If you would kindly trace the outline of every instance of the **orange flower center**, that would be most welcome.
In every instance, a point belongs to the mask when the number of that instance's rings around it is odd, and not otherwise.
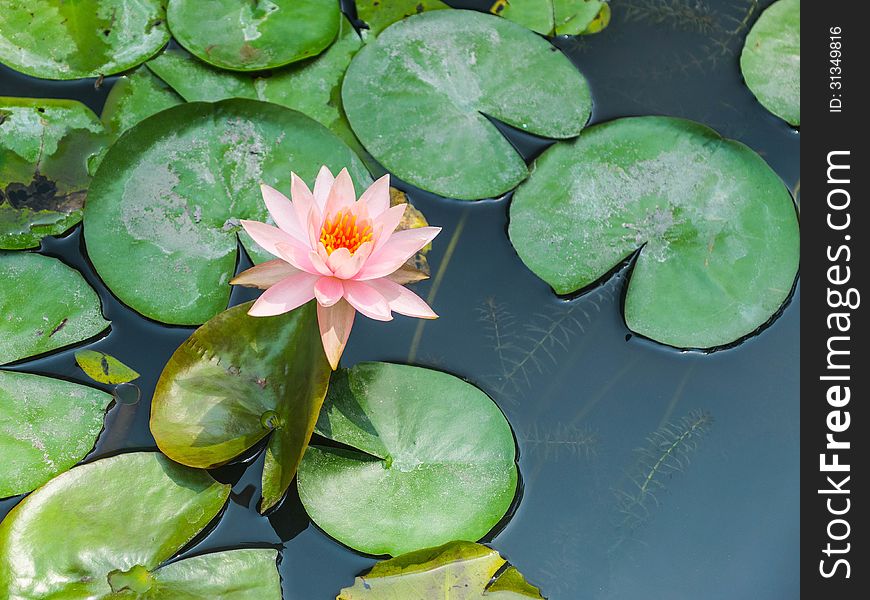
[[[352,254],[364,243],[372,240],[372,231],[371,222],[367,219],[357,220],[356,216],[342,209],[336,212],[331,218],[327,217],[324,222],[321,231],[320,240],[323,244],[328,254],[340,248],[346,248]]]

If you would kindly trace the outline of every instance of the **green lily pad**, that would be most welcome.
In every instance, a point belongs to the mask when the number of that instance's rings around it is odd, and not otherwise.
[[[495,16],[464,10],[437,10],[416,15],[392,25],[354,56],[341,89],[345,110],[356,135],[373,157],[392,173],[415,186],[445,196],[463,199],[476,199],[500,196],[528,176],[526,164],[511,144],[484,114],[528,132],[557,139],[577,136],[587,122],[591,108],[591,96],[585,80],[567,58],[544,39],[521,26]]]
[[[20,253],[0,252],[0,365],[47,352],[86,340],[104,331],[110,323],[102,317],[99,297],[79,273],[56,259],[32,253]]]
[[[606,0],[497,0],[490,8],[490,12],[522,25],[536,32],[546,35],[576,35],[597,33],[606,27],[610,20],[610,6]]]
[[[220,68],[242,71],[252,71],[275,68],[318,54],[331,44],[338,32],[340,15],[338,0],[213,0],[206,2],[199,0],[168,0],[167,12],[169,25],[174,37],[182,46],[201,59]]]
[[[104,282],[124,303],[148,317],[163,322],[188,325],[201,324],[227,307],[230,291],[229,281],[237,263],[238,237],[256,262],[272,258],[241,231],[239,219],[266,221],[268,216],[259,188],[261,181],[289,194],[291,170],[311,184],[323,164],[336,172],[347,166],[359,190],[371,181],[366,170],[354,153],[324,127],[300,113],[276,105],[237,98],[216,103],[188,103],[165,110],[133,127],[111,147],[93,179],[84,215],[84,234],[90,259]]]
[[[0,498],[27,493],[75,465],[89,453],[102,429],[105,410],[112,401],[112,395],[95,389],[61,380],[24,373],[0,371],[0,454],[3,458],[0,474]]]
[[[357,17],[368,25],[369,32],[375,36],[392,24],[407,17],[427,11],[450,9],[450,6],[439,0],[356,0]]]
[[[0,15],[0,61],[16,70],[36,77],[63,80],[110,75],[124,71],[145,61],[156,53],[169,39],[162,0],[89,0],[85,2],[71,2],[67,0],[4,0]]]
[[[231,487],[214,481],[206,472],[176,465],[158,453],[125,453],[79,466],[52,480],[19,503],[0,524],[0,588],[7,590],[10,598],[145,598],[156,600],[219,598],[226,600],[281,600],[280,580],[276,567],[277,551],[268,548],[223,551],[164,564],[191,541],[224,509]]]
[[[87,160],[100,152],[106,142],[101,122],[88,108],[77,101],[0,97],[0,249],[22,249],[38,247],[44,236],[61,234],[81,220],[82,209],[90,180]]]
[[[266,76],[226,71],[204,63],[183,50],[177,49],[168,50],[147,63],[148,67],[187,101],[213,101],[232,98],[247,98],[267,101],[300,111],[330,129],[361,157],[363,151],[348,123],[341,104],[340,89],[344,74],[353,56],[362,46],[362,41],[348,20],[342,15],[337,39],[328,49],[318,56],[272,72]]]
[[[164,110],[183,103],[184,99],[166,84],[144,67],[140,67],[129,75],[118,78],[114,83],[105,103],[101,117],[103,123],[112,140],[116,139],[123,133],[146,118]]]
[[[778,0],[765,10],[747,36],[740,60],[741,69],[747,85],[762,105],[768,110],[793,126],[800,126],[800,0]]]
[[[310,445],[298,472],[298,493],[311,519],[328,534],[352,548],[371,554],[399,554],[456,540],[478,540],[491,530],[507,512],[515,495],[518,481],[514,438],[505,417],[487,395],[475,387],[451,375],[429,369],[383,363],[364,363],[334,374],[315,432],[352,449]]]
[[[483,599],[500,600],[543,599],[538,589],[527,582],[519,571],[508,563],[498,552],[485,546],[469,542],[454,541],[435,548],[429,548],[405,554],[376,564],[367,574],[357,577],[354,586],[341,591],[336,600],[397,600],[420,599],[469,600]]]
[[[575,142],[552,146],[536,161],[532,177],[517,189],[510,208],[509,236],[524,263],[559,294],[572,293],[596,282],[637,251],[623,309],[628,327],[639,334],[676,347],[709,349],[729,344],[755,331],[777,312],[790,295],[799,265],[799,232],[795,207],[785,184],[755,152],[738,142],[721,138],[715,131],[694,122],[664,117],[641,117],[620,119],[587,129]]]
[[[160,376],[152,401],[151,430],[161,450],[175,461],[194,467],[210,468],[227,463],[271,434],[267,447],[263,478],[263,499],[261,510],[265,511],[279,502],[293,478],[311,435],[325,395],[331,370],[322,348],[314,303],[310,302],[294,311],[274,317],[254,317],[246,315],[251,303],[231,308],[202,325],[175,353]]]
[[[89,350],[83,350],[75,353],[75,359],[80,368],[92,379],[100,383],[115,385],[132,381],[140,377],[139,373],[129,367],[113,356],[99,351]]]

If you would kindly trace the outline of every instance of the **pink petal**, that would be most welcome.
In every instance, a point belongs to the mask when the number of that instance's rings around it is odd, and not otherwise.
[[[326,307],[332,306],[342,299],[344,290],[341,280],[331,277],[322,277],[316,283],[314,289],[314,295],[320,305]]]
[[[274,255],[280,256],[276,248],[277,244],[285,244],[293,246],[299,246],[300,242],[286,232],[274,226],[256,221],[242,220],[240,222],[245,230],[251,237],[254,241],[266,251]]]
[[[356,200],[355,192],[352,180],[346,168],[344,168],[337,175],[328,195],[324,212],[325,215],[334,215],[339,209],[352,207]]]
[[[314,286],[319,276],[304,272],[297,272],[269,288],[260,296],[248,312],[252,316],[271,316],[289,312],[314,298]]]
[[[352,253],[346,248],[336,248],[329,256],[326,263],[331,272],[334,273],[345,263],[352,259]]]
[[[398,226],[408,205],[403,203],[390,208],[379,215],[374,221],[372,226],[377,235],[374,251],[378,250],[387,242]]]
[[[297,244],[280,243],[276,245],[275,251],[278,256],[299,270],[313,274],[328,275],[330,272],[321,273],[312,262],[309,256],[311,252],[309,249],[301,247]]]
[[[343,283],[345,299],[358,311],[368,317],[376,320],[385,321],[392,320],[388,303],[382,294],[372,287],[366,282],[362,282],[351,280],[345,280]]]
[[[325,165],[321,167],[315,182],[313,194],[317,205],[321,213],[324,213],[328,196],[335,179],[330,170]]]
[[[262,289],[266,289],[277,283],[283,279],[300,271],[282,259],[275,259],[254,266],[242,272],[229,282],[232,285],[239,285],[247,287],[254,287]]]
[[[293,200],[293,204],[300,227],[310,222],[310,216],[313,211],[319,220],[321,212],[317,205],[313,195],[302,179],[298,177],[295,173],[291,173],[291,195]]]
[[[372,287],[382,294],[386,299],[391,310],[407,316],[428,319],[434,319],[439,317],[418,295],[404,287],[386,278],[382,278],[366,282]]]
[[[430,242],[442,229],[438,227],[422,227],[395,232],[380,249],[374,252],[355,278],[359,280],[369,280],[386,276],[398,269],[412,256]]]
[[[314,268],[317,272],[324,276],[333,276],[333,273],[327,265],[326,261],[322,257],[319,251],[313,251],[309,251],[308,257]]]
[[[360,197],[358,203],[366,205],[372,218],[376,218],[390,207],[390,177],[388,173],[374,182]]]
[[[339,361],[346,345],[353,324],[355,313],[353,307],[344,300],[341,300],[331,307],[325,307],[317,304],[318,321],[322,342],[326,355],[333,370],[338,368]]]
[[[334,275],[341,279],[351,279],[357,274],[368,259],[372,251],[373,247],[372,242],[365,242],[356,250],[350,258],[337,265],[333,270]]]
[[[302,242],[306,242],[306,236],[304,231],[299,222],[293,205],[287,197],[275,189],[265,184],[261,184],[261,193],[267,208],[270,214],[278,227],[292,236]]]

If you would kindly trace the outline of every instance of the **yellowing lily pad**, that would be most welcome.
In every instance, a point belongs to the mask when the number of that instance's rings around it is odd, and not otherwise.
[[[790,295],[797,273],[799,258],[798,216],[787,188],[772,169],[752,150],[697,123],[666,117],[641,117],[620,119],[587,129],[575,142],[554,145],[537,160],[532,176],[516,191],[510,209],[509,235],[523,262],[560,294],[572,293],[593,284],[637,252],[623,307],[628,327],[639,334],[676,347],[708,349],[730,344],[755,331],[777,313]]]
[[[322,164],[337,172],[346,166],[360,189],[369,183],[369,174],[353,152],[324,127],[300,113],[277,105],[250,100],[235,99],[214,103],[188,103],[165,110],[139,123],[110,148],[93,180],[84,214],[84,234],[90,259],[104,282],[124,303],[146,316],[162,322],[191,325],[202,323],[226,308],[230,292],[229,281],[236,267],[241,218],[264,221],[269,218],[258,186],[264,182],[288,194],[291,170],[311,184]],[[243,234],[240,239],[256,262],[272,258]]]
[[[47,352],[86,340],[105,330],[110,323],[102,317],[99,297],[79,273],[56,259],[32,253],[0,252],[0,353],[0,365]]]
[[[429,369],[383,363],[364,363],[334,374],[316,429],[317,433],[351,448],[309,446],[298,472],[298,493],[310,517],[323,531],[352,548],[371,554],[399,554],[456,540],[477,541],[492,529],[507,512],[515,495],[518,481],[514,438],[505,417],[487,395],[475,387],[451,375]]]
[[[179,43],[202,60],[219,67],[232,70],[249,71],[276,68],[320,53],[334,40],[339,26],[340,13],[338,0],[211,0],[207,2],[200,0],[168,0],[167,15],[172,33]]]
[[[132,381],[139,377],[139,373],[129,367],[111,355],[99,351],[89,350],[83,350],[75,353],[75,359],[80,368],[92,379],[100,383],[115,385]]]
[[[610,20],[610,6],[608,0],[496,0],[490,8],[490,12],[522,25],[538,33],[546,35],[574,35],[598,33],[608,25]]]
[[[800,126],[800,0],[778,0],[766,9],[748,34],[740,59],[741,68],[746,84],[764,107],[793,126]]]
[[[169,559],[196,537],[222,511],[230,492],[230,486],[216,482],[206,472],[177,465],[158,453],[127,453],[79,466],[52,480],[19,503],[0,524],[0,587],[12,598],[147,598],[151,600],[172,600],[200,598],[220,598],[224,600],[281,600],[281,587],[276,565],[277,552],[272,549],[250,549],[215,552],[166,564]]]
[[[115,74],[136,66],[156,53],[169,39],[162,0],[90,0],[71,2],[67,0],[4,0],[0,12],[0,61],[16,70],[36,77],[64,80]]]
[[[112,401],[112,395],[95,389],[66,381],[30,374],[0,370],[0,454],[3,458],[0,468],[0,498],[29,492],[76,464],[89,453],[102,429],[105,410]]]
[[[292,480],[310,438],[325,395],[331,370],[322,349],[313,302],[285,314],[273,317],[254,317],[246,315],[251,303],[231,308],[202,325],[175,353],[160,376],[152,401],[151,430],[161,450],[174,460],[193,467],[210,468],[229,462],[269,435],[263,475],[263,512],[278,503]]]
[[[407,17],[427,11],[450,9],[450,6],[439,0],[356,0],[357,17],[366,23],[369,32],[375,36],[390,25]]]
[[[331,130],[358,154],[362,156],[362,148],[349,126],[341,105],[340,86],[350,60],[362,45],[362,41],[348,20],[342,15],[337,39],[327,50],[315,57],[265,74],[251,74],[225,71],[201,61],[181,49],[170,49],[146,63],[149,69],[170,86],[187,101],[214,101],[232,98],[247,98],[267,101],[300,111]]]
[[[81,220],[82,210],[90,180],[87,160],[100,152],[106,142],[101,123],[88,108],[77,101],[0,97],[0,249],[22,249],[38,247],[43,237],[62,233]]]
[[[554,138],[569,138],[580,134],[591,112],[591,96],[584,78],[565,56],[544,39],[521,26],[494,16],[466,10],[438,10],[411,16],[389,27],[354,56],[342,86],[342,99],[352,128],[367,151],[392,174],[423,189],[452,198],[475,199],[499,196],[513,188],[529,174],[525,161],[486,116],[531,133]]]
[[[336,600],[389,600],[432,599],[457,600],[520,600],[530,598],[544,600],[539,590],[527,582],[519,571],[508,563],[498,552],[485,546],[469,542],[453,541],[438,547],[415,551],[378,563],[367,573],[356,578],[354,585],[341,591]]]

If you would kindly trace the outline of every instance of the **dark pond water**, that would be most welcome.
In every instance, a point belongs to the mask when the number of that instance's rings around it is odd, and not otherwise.
[[[777,321],[736,347],[708,355],[680,352],[630,335],[619,312],[626,269],[598,287],[570,301],[558,298],[522,265],[506,237],[508,198],[474,203],[445,200],[409,189],[411,199],[433,223],[445,227],[429,257],[434,277],[416,287],[443,318],[425,323],[401,317],[386,324],[358,318],[343,364],[379,359],[430,366],[462,376],[490,393],[516,430],[524,488],[513,515],[487,539],[552,599],[789,599],[798,597],[799,288]],[[749,0],[628,0],[614,3],[612,24],[602,35],[556,41],[588,78],[595,98],[594,123],[626,115],[663,114],[699,120],[759,151],[792,190],[799,185],[799,134],[765,111],[742,83],[738,62],[742,38],[762,7]],[[310,524],[293,492],[271,519],[257,516],[261,461],[254,457],[249,464],[227,466],[216,476],[235,483],[233,499],[219,523],[189,552],[246,545],[280,545],[284,597],[289,600],[327,600],[375,561],[342,547]],[[87,261],[78,227],[64,238],[47,240],[40,251],[78,268],[101,295],[105,316],[112,321],[111,333],[91,346],[114,355],[140,372],[141,402],[133,405],[115,404],[91,459],[127,449],[155,447],[147,426],[150,396],[161,368],[192,329],[161,326],[140,317],[108,293]],[[656,450],[645,438],[666,423],[676,424],[702,410],[713,418],[681,472],[657,475],[657,499],[632,506],[618,499],[621,491],[633,492],[632,476],[649,474]],[[78,98],[99,112],[112,81],[95,90],[93,81],[62,83],[31,80],[0,67],[0,95]],[[87,382],[69,350],[12,367]],[[494,326],[520,350],[499,353]],[[518,139],[519,146],[532,155],[541,143]],[[0,500],[0,517],[21,499]],[[646,447],[653,453],[640,464],[637,449]]]

